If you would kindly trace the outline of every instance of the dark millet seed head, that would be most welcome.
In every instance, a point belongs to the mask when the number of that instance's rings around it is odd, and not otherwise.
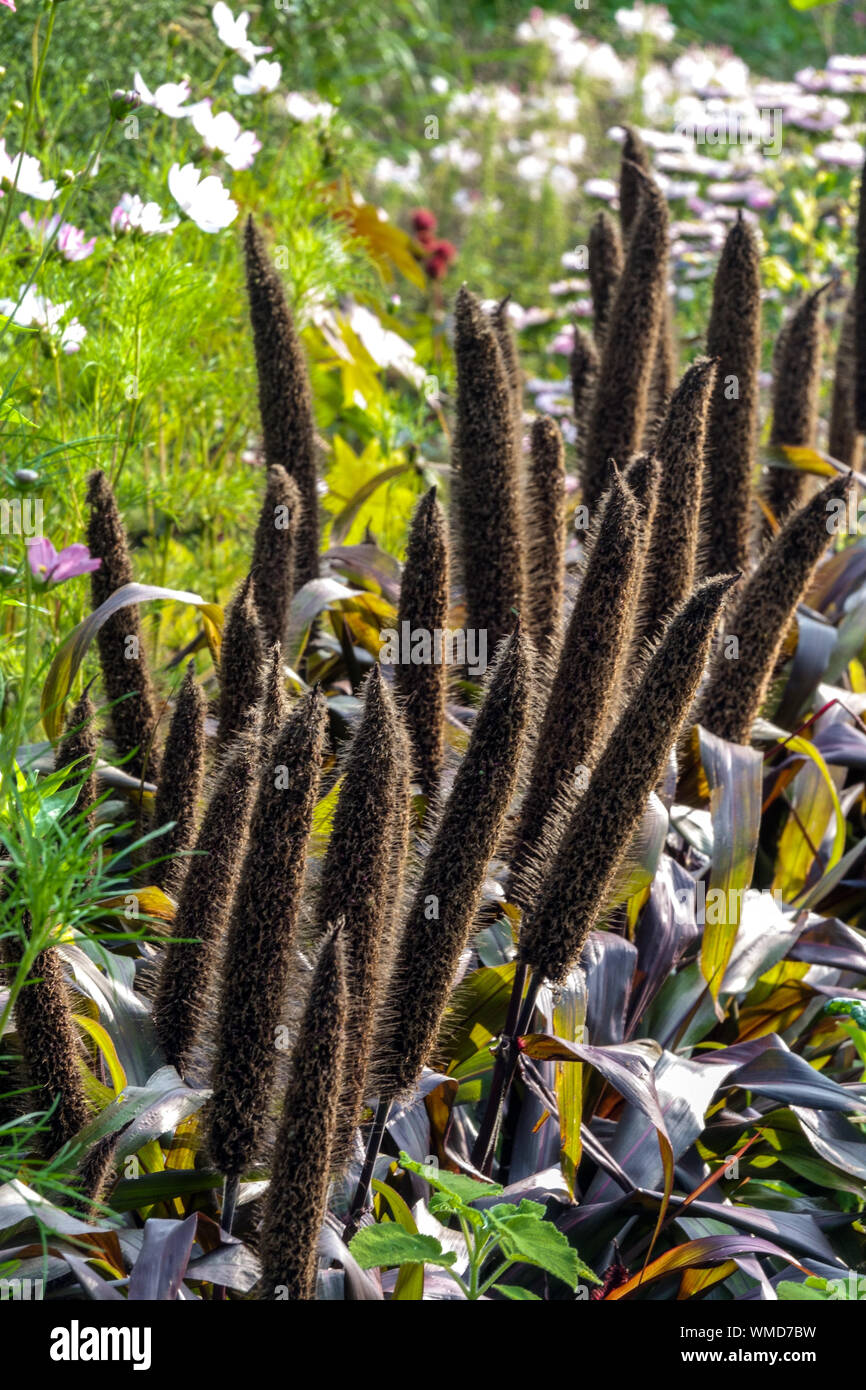
[[[255,536],[251,571],[255,585],[255,600],[265,644],[282,643],[286,638],[290,606],[293,593],[296,539],[299,532],[302,504],[299,489],[284,467],[274,464],[268,468],[265,494]]]
[[[436,489],[432,487],[417,506],[411,525],[402,577],[398,614],[398,632],[403,633],[402,623],[409,622],[410,631],[443,632],[447,628],[449,598],[449,549],[446,517],[436,497]],[[443,662],[416,663],[405,661],[394,665],[395,689],[401,698],[406,726],[411,740],[414,769],[424,794],[429,797],[437,790],[444,760],[447,668]]]
[[[251,1163],[264,1133],[277,1062],[275,1039],[286,996],[303,884],[307,844],[317,797],[328,716],[327,702],[318,687],[298,703],[272,747],[262,771],[250,825],[247,851],[232,905],[224,954],[210,1121],[210,1148],[215,1163],[222,1174],[237,1176]]]
[[[599,370],[599,357],[596,345],[587,333],[575,325],[572,351],[570,355],[569,364],[573,406],[573,418],[577,436],[576,451],[578,462],[582,464],[588,422]]]
[[[218,744],[223,748],[249,726],[256,713],[264,691],[264,643],[256,603],[253,576],[247,576],[228,609],[221,647],[219,677]]]
[[[282,282],[271,262],[263,239],[251,217],[247,219],[244,235],[247,285],[257,368],[259,403],[267,465],[279,465],[286,469],[298,487],[302,504],[295,549],[294,590],[319,575],[319,525],[316,447],[313,408],[306,359],[287,302]]]
[[[825,285],[806,297],[785,326],[782,341],[774,362],[773,403],[773,421],[770,439],[771,445],[809,446],[815,443],[818,419],[818,398],[820,386],[824,336],[822,314]],[[765,484],[765,499],[780,525],[802,504],[809,487],[809,476],[799,471],[770,468]]]
[[[716,375],[716,365],[710,358],[698,358],[687,370],[671,399],[654,449],[662,469],[651,538],[646,561],[641,600],[641,636],[653,640],[660,634],[667,617],[685,601],[694,588],[700,533],[701,504],[704,469],[704,445],[709,405]]]
[[[457,417],[454,441],[455,469],[453,482],[459,555],[465,590],[468,628],[486,632],[489,651],[496,648],[502,637],[512,631],[523,604],[523,576],[516,433],[509,380],[494,330],[475,296],[465,286],[458,292],[455,315],[455,349],[457,368]]]
[[[346,1036],[349,1013],[345,968],[339,930],[331,928],[323,939],[295,1046],[275,1144],[269,1187],[265,1197],[259,1245],[262,1268],[260,1297],[265,1300],[309,1301],[315,1299],[319,1235],[326,1216],[330,1175],[333,1163],[344,1062],[348,1052]]]
[[[347,1055],[336,1158],[340,1161],[349,1154],[352,1135],[359,1121],[372,1042],[372,1030],[381,983],[380,965],[391,922],[392,898],[399,892],[403,866],[395,862],[394,833],[400,809],[401,776],[400,757],[406,753],[394,701],[378,663],[363,683],[361,719],[345,757],[342,782],[320,880],[316,924],[322,934],[336,913],[342,918],[349,1000],[349,1051]]]
[[[736,659],[732,659],[728,642],[719,642],[692,719],[718,736],[744,745],[749,742],[752,725],[766,698],[786,634],[817,565],[831,538],[830,524],[834,509],[846,500],[851,483],[849,475],[835,477],[799,511],[793,514],[765,549],[754,572],[743,582],[727,622],[727,636],[737,638]]]
[[[157,854],[177,857],[164,859],[153,867],[153,883],[176,897],[188,869],[189,859],[185,852],[191,848],[195,837],[204,775],[206,740],[205,731],[206,699],[195,677],[195,663],[190,661],[180,689],[165,746],[161,772],[155,802],[154,827],[160,827],[174,821],[173,829],[154,843]]]
[[[761,351],[761,290],[760,249],[756,234],[741,215],[728,233],[716,273],[706,347],[708,355],[717,360],[717,372],[710,405],[705,444],[705,480],[703,510],[703,570],[716,569],[722,572],[744,572],[749,565],[752,480],[756,459]]]
[[[639,506],[616,468],[611,487],[603,503],[567,628],[535,746],[531,772],[521,808],[511,855],[511,899],[524,907],[531,899],[541,858],[549,857],[556,836],[548,820],[579,768],[591,769],[616,709],[617,692],[628,655],[628,639],[639,590],[643,543]]]
[[[607,486],[610,458],[625,468],[640,447],[646,423],[649,388],[666,295],[667,273],[668,217],[666,204],[656,183],[642,175],[644,194],[607,327],[597,388],[594,395],[583,462],[584,501],[593,512]]]
[[[259,777],[260,761],[257,730],[254,726],[235,741],[222,756],[182,886],[172,926],[172,937],[165,945],[159,971],[153,1014],[158,1039],[167,1062],[183,1076],[188,1074],[201,1024],[207,1014],[220,946],[245,852],[250,818]]]
[[[863,441],[856,425],[854,402],[856,364],[855,347],[855,296],[850,295],[843,316],[836,358],[828,441],[830,456],[858,472],[861,463]]]
[[[606,211],[600,211],[591,225],[588,246],[588,267],[593,309],[593,333],[597,342],[602,342],[624,261],[622,245],[616,224]]]
[[[621,155],[619,188],[620,218],[624,241],[628,240],[641,208],[643,182],[640,176],[642,170],[645,175],[651,175],[651,162],[646,146],[637,131],[632,126],[626,126]]]
[[[565,487],[566,477],[564,447],[559,427],[551,417],[540,416],[533,422],[525,509],[528,543],[527,575],[528,631],[543,662],[558,650],[561,637],[565,568],[566,519],[565,514]]]
[[[508,311],[510,296],[505,296],[497,305],[491,316],[491,320],[503,360],[511,394],[515,420],[515,429],[519,432],[521,428],[523,399],[523,377],[514,327]],[[520,443],[518,436],[518,448]]]
[[[646,667],[642,679],[616,725],[598,761],[587,788],[578,801],[534,905],[523,918],[519,957],[538,977],[562,983],[578,960],[587,936],[602,914],[617,872],[646,807],[648,797],[658,781],[699,682],[726,593],[737,578],[728,576],[705,581],[673,616]]]
[[[130,775],[158,780],[159,756],[153,741],[157,725],[157,699],[147,661],[138,607],[134,605],[122,609],[107,619],[96,635],[106,695],[112,706],[110,715],[117,753]],[[102,561],[101,567],[90,574],[92,605],[94,611],[119,588],[133,581],[133,576],[125,528],[110,484],[104,473],[97,470],[88,479],[87,500],[89,506],[88,543],[90,554]]]
[[[517,779],[532,696],[533,678],[530,642],[519,627],[504,646],[490,672],[486,698],[477,715],[469,743],[438,824],[400,940],[376,1034],[376,1053],[373,1072],[380,1097],[410,1090],[433,1052],[459,960],[470,936],[488,864],[498,844]]]
[[[74,806],[68,814],[74,816],[86,814],[91,828],[95,823],[92,808],[97,796],[97,782],[95,768],[98,749],[98,737],[95,720],[95,709],[89,691],[85,691],[65,719],[65,731],[60,740],[55,755],[55,768],[59,770],[75,765],[74,778],[80,781],[79,793]]]

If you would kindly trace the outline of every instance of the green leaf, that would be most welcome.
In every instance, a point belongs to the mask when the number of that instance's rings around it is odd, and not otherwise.
[[[576,1287],[580,1273],[580,1261],[563,1234],[551,1222],[540,1220],[536,1215],[516,1215],[506,1220],[493,1219],[490,1225],[499,1232],[501,1249],[505,1256],[539,1267],[563,1281],[572,1289]],[[599,1282],[593,1274],[593,1281]]]
[[[444,1172],[437,1167],[412,1160],[407,1153],[401,1151],[399,1156],[401,1167],[419,1176],[430,1184],[437,1191],[447,1193],[465,1203],[469,1203],[483,1197],[487,1197],[500,1194],[503,1190],[500,1184],[481,1182],[468,1178],[463,1175]]]
[[[782,1281],[776,1286],[776,1292],[780,1301],[826,1301],[840,1297],[834,1290],[829,1289],[825,1279],[812,1276],[802,1282]],[[840,1298],[847,1299],[847,1294],[843,1292]],[[841,1279],[838,1284],[843,1285]]]
[[[511,1203],[499,1203],[485,1210],[485,1215],[499,1220],[509,1220],[518,1215],[530,1216],[543,1220],[546,1210],[543,1204],[534,1202],[528,1199],[522,1199],[518,1207]]]
[[[512,1286],[496,1284],[491,1287],[513,1301],[543,1301],[538,1295],[527,1289],[517,1286]]]
[[[408,1232],[400,1225],[390,1222],[384,1224],[368,1226],[359,1231],[350,1243],[349,1249],[362,1269],[424,1263],[448,1267],[454,1264],[457,1258],[456,1253],[443,1251],[441,1244],[434,1236]]]

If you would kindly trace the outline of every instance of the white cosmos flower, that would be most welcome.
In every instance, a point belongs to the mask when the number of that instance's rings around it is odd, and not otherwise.
[[[23,153],[13,156],[7,155],[4,139],[0,139],[0,183],[7,183],[10,187],[14,185],[19,192],[42,201],[48,201],[54,197],[56,190],[56,182],[43,179],[38,158]]]
[[[169,172],[168,181],[170,193],[186,215],[204,232],[215,233],[222,230],[234,221],[238,213],[238,207],[217,175],[203,176],[192,162],[182,166],[175,162]]]
[[[134,90],[144,105],[155,108],[163,114],[173,119],[180,118],[188,114],[183,108],[190,95],[190,86],[185,80],[178,83],[164,83],[151,92],[140,73],[136,72],[134,76]]]
[[[180,223],[177,217],[162,221],[162,208],[155,202],[144,203],[139,196],[127,192],[122,194],[117,206],[113,209],[110,221],[113,230],[122,233],[139,231],[144,235],[165,234],[171,232]]]
[[[235,52],[251,66],[257,56],[271,51],[270,46],[257,46],[252,44],[247,35],[250,14],[244,10],[235,19],[228,5],[219,0],[212,8],[212,16],[218,37],[225,46]]]
[[[623,33],[628,34],[648,33],[663,43],[669,43],[674,39],[676,31],[666,7],[662,5],[640,3],[642,0],[637,0],[632,9],[620,9],[615,12],[616,23]]]
[[[19,292],[20,304],[11,299],[0,299],[0,314],[10,319],[12,323],[22,327],[38,327],[59,341],[60,349],[69,354],[78,350],[87,332],[77,319],[72,319],[63,327],[62,322],[69,308],[69,301],[55,305],[45,296],[40,294],[31,286]]]
[[[214,114],[211,109],[211,102],[207,99],[196,104],[192,116],[192,125],[201,136],[207,148],[223,154],[231,168],[239,170],[251,167],[256,153],[261,149],[261,144],[254,131],[242,131],[239,123],[233,115],[226,111]]]
[[[353,304],[347,316],[349,325],[373,360],[382,368],[392,368],[417,386],[422,386],[426,375],[424,368],[417,362],[415,348],[397,333],[384,327],[374,313],[359,304]]]
[[[255,95],[261,93],[268,93],[274,91],[280,81],[281,73],[281,64],[277,61],[270,61],[260,58],[251,67],[247,75],[234,75],[233,80],[233,85],[236,92],[242,95]]]
[[[323,101],[311,100],[300,93],[292,92],[286,98],[286,111],[292,119],[304,123],[319,119],[329,120],[336,108],[330,103]]]

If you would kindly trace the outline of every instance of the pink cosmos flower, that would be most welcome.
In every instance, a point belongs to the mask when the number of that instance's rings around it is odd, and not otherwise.
[[[0,4],[4,5],[14,12],[16,12],[16,8],[14,0],[0,0]]]
[[[58,583],[99,569],[102,562],[100,558],[92,558],[86,545],[78,543],[71,544],[58,552],[47,537],[27,543],[28,559],[33,577],[45,583]]]

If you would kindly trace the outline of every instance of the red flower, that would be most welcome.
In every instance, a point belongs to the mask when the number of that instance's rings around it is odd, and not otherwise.
[[[436,280],[443,278],[447,270],[457,256],[457,248],[448,240],[437,240],[431,244],[431,253],[424,263],[425,272],[431,279]]]
[[[419,240],[429,239],[431,234],[435,231],[437,224],[436,216],[427,208],[419,208],[413,212],[411,220],[413,229]]]

